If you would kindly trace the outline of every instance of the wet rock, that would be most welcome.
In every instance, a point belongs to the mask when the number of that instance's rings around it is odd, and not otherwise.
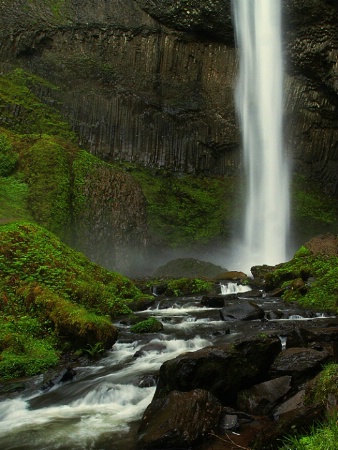
[[[151,375],[146,375],[139,381],[138,386],[139,387],[143,388],[156,386],[157,380],[157,376]]]
[[[280,437],[296,433],[300,433],[305,434],[307,430],[310,430],[313,425],[323,420],[325,415],[324,406],[319,404],[313,405],[304,405],[297,401],[301,399],[297,397],[294,404],[295,408],[286,413],[281,416],[270,425],[265,426],[264,429],[257,430],[256,437],[251,444],[257,448],[276,449],[280,444]]]
[[[156,300],[156,298],[144,297],[140,297],[142,298],[137,299],[132,302],[128,303],[128,307],[133,311],[143,311],[148,309],[155,304]]]
[[[144,413],[139,429],[140,438],[137,447],[139,449],[189,449],[211,431],[217,427],[222,413],[222,405],[211,393],[204,390],[197,389],[189,392],[182,392],[172,391],[166,397],[153,401],[148,407]]]
[[[289,413],[304,406],[305,392],[305,390],[302,390],[298,392],[293,396],[279,406],[274,412],[275,419],[276,418],[280,418],[281,415]]]
[[[219,431],[224,432],[230,431],[234,431],[238,430],[239,427],[238,416],[234,414],[227,414],[223,416],[223,417],[219,427]]]
[[[160,369],[159,380],[154,399],[165,397],[171,391],[189,391],[195,389],[207,390],[221,400],[224,405],[232,406],[235,402],[237,391],[245,386],[263,381],[266,377],[272,363],[281,350],[281,344],[278,337],[258,337],[230,345],[207,347],[198,351],[186,353],[164,363]]]
[[[237,405],[240,409],[250,413],[258,415],[269,414],[278,400],[282,398],[287,394],[291,387],[291,376],[284,376],[282,377],[267,381],[254,386],[248,390],[239,392]]]
[[[225,321],[234,320],[241,320],[246,321],[263,319],[265,315],[265,311],[254,302],[252,301],[238,301],[237,303],[224,306],[220,312],[221,319]]]
[[[247,279],[248,278],[246,274],[244,272],[238,271],[225,271],[227,272],[219,273],[215,279],[217,281],[231,281],[233,282],[238,281],[242,281]]]
[[[269,320],[281,319],[285,317],[285,312],[281,310],[277,309],[278,310],[270,311],[266,312],[266,318]]]
[[[201,305],[208,307],[215,308],[220,308],[224,306],[224,296],[203,296],[201,300]]]
[[[301,382],[309,379],[317,374],[321,370],[322,365],[332,360],[331,354],[326,350],[320,351],[309,348],[289,348],[278,355],[271,367],[270,374],[274,377],[286,375],[291,375],[294,381]]]
[[[328,233],[324,235],[320,235],[313,238],[308,242],[304,245],[311,251],[311,253],[315,255],[336,256],[338,255],[338,236]]]

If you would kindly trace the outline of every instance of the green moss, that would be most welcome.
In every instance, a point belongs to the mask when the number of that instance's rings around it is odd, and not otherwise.
[[[327,364],[319,375],[306,391],[306,403],[310,404],[314,404],[321,403],[329,407],[332,398],[338,400],[338,364],[334,363],[329,363],[331,364]]]
[[[278,448],[281,450],[337,450],[338,435],[337,416],[333,416],[329,417],[327,421],[320,424],[316,424],[312,426],[308,435],[301,435],[291,436],[283,440],[284,444]]]
[[[0,220],[6,221],[16,219],[31,219],[31,215],[28,209],[28,202],[27,202],[29,191],[28,185],[21,180],[17,176],[12,176],[14,177],[0,178],[0,196],[1,200],[0,205]]]
[[[0,134],[0,177],[6,177],[13,173],[15,169],[18,160],[18,156],[15,152],[11,143],[5,134]]]
[[[0,336],[1,361],[5,361],[3,367],[5,376],[31,375],[33,370],[37,373],[46,367],[37,363],[35,367],[32,362],[34,358],[39,360],[38,351],[49,353],[41,357],[41,363],[45,360],[47,365],[55,363],[58,348],[70,350],[93,348],[99,341],[104,348],[109,348],[116,340],[116,331],[111,322],[111,318],[124,313],[130,313],[128,303],[142,295],[132,282],[124,276],[104,269],[91,262],[83,255],[71,249],[64,244],[53,234],[41,227],[27,222],[15,222],[0,225],[0,270],[1,274],[0,285],[0,320],[5,326],[6,333]],[[34,339],[28,343],[28,347],[24,345],[26,335]],[[46,349],[41,348],[41,338],[46,344]],[[32,348],[31,357],[27,353]]]
[[[334,312],[338,311],[338,256],[328,256],[317,254],[313,254],[305,247],[301,247],[292,260],[286,263],[278,265],[276,269],[266,275],[266,280],[267,288],[283,287],[287,289],[283,295],[284,300],[296,302],[305,307],[310,307],[319,310],[330,310]]]
[[[173,280],[167,283],[166,295],[171,296],[179,296],[193,294],[198,294],[205,293],[211,289],[213,285],[213,283],[204,280],[199,278],[189,279],[191,278],[183,278],[179,279]]]
[[[230,231],[230,224],[236,210],[233,206],[236,198],[235,183],[234,179],[186,175],[176,175],[163,170],[147,170],[131,165],[126,165],[132,176],[140,182],[147,201],[148,222],[151,232],[161,238],[168,245],[175,247],[185,245],[208,242],[215,237],[224,236]]]
[[[310,219],[324,223],[328,223],[329,224],[337,221],[338,215],[337,202],[335,198],[330,196],[325,193],[322,186],[312,180],[309,180],[305,177],[298,174],[294,177],[292,189],[293,197],[293,215],[299,220],[304,219],[308,220]]]
[[[74,141],[75,136],[70,127],[63,119],[59,112],[44,103],[34,94],[33,90],[40,86],[50,89],[57,89],[42,79],[26,72],[21,69],[17,69],[6,74],[0,75],[0,124],[11,130],[28,136],[35,137],[45,134],[53,135]]]
[[[130,331],[133,333],[152,333],[161,331],[163,328],[163,324],[156,319],[154,318],[150,318],[136,324],[132,326]]]
[[[42,372],[57,363],[59,355],[54,346],[53,338],[47,334],[39,322],[34,318],[27,316],[18,317],[4,316],[0,315],[0,349],[1,353],[0,360],[0,371],[2,379],[32,375]]]
[[[70,228],[71,192],[71,180],[67,151],[53,139],[47,136],[44,136],[36,141],[25,153],[21,161],[21,165],[25,176],[25,180],[29,187],[28,203],[31,214],[35,221],[64,238]]]

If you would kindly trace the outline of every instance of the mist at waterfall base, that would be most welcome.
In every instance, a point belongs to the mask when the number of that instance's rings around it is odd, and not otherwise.
[[[242,237],[236,240],[234,247],[238,256],[238,266],[244,271],[249,272],[252,265],[266,264],[273,265],[286,261],[288,257],[289,209],[289,168],[284,154],[282,125],[283,121],[283,64],[281,39],[281,0],[276,0],[233,0],[232,4],[239,57],[240,72],[236,89],[236,103],[242,136],[242,142],[244,157],[245,187],[245,207],[243,223]]]

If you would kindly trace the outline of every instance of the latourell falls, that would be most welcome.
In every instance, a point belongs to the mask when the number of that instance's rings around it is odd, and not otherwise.
[[[334,0],[4,0],[0,2],[0,448],[4,450],[277,450],[337,450],[338,436],[338,3]]]

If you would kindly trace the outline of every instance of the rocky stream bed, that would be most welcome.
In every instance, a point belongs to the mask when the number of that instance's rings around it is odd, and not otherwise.
[[[281,436],[323,417],[326,408],[321,404],[306,404],[304,398],[314,379],[326,363],[336,360],[338,337],[338,320],[328,314],[301,310],[294,305],[285,304],[281,299],[229,283],[218,295],[174,298],[155,296],[152,305],[136,314],[142,318],[155,317],[164,325],[159,333],[139,334],[131,333],[128,321],[118,321],[119,339],[110,352],[94,364],[89,365],[80,360],[73,361],[66,371],[52,380],[42,376],[22,382],[26,389],[19,395],[8,395],[0,404],[0,447],[7,450],[78,449],[126,450],[141,449],[186,449],[207,450],[245,448],[276,449]]]

